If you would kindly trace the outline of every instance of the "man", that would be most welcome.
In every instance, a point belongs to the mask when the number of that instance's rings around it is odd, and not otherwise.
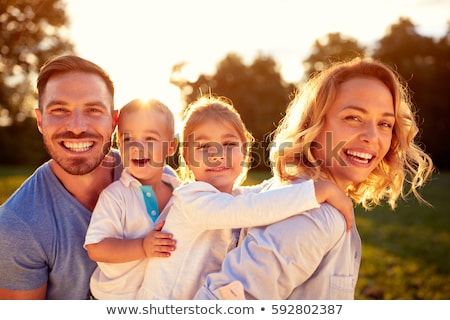
[[[50,60],[41,69],[37,82],[39,106],[36,110],[37,124],[51,159],[40,167],[0,208],[0,299],[89,299],[89,279],[97,264],[90,260],[83,245],[91,214],[101,191],[120,176],[121,168],[118,153],[110,151],[111,137],[116,124],[117,112],[114,108],[114,86],[108,74],[96,64],[75,56],[62,56]]]

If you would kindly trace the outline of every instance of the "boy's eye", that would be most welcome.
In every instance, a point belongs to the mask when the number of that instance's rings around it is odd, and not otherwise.
[[[237,142],[228,142],[224,143],[225,148],[226,147],[230,147],[228,148],[239,146],[239,143]]]

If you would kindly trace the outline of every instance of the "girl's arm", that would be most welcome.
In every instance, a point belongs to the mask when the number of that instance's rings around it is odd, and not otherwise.
[[[202,182],[193,182],[174,191],[175,200],[184,208],[184,213],[193,224],[207,229],[240,228],[267,225],[318,207],[318,200],[327,199],[331,196],[337,196],[336,189],[332,183],[321,185],[316,191],[312,179],[299,183],[294,183],[258,193],[252,193],[234,196],[220,192],[210,184]],[[344,194],[345,199],[351,202]]]

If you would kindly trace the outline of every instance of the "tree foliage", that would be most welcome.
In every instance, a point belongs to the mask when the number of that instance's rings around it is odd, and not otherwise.
[[[68,21],[65,11],[65,3],[60,0],[0,0],[0,26],[1,30],[0,47],[0,111],[9,113],[9,118],[14,122],[22,120],[29,115],[32,108],[35,104],[33,93],[34,81],[39,68],[50,56],[63,53],[72,50],[72,45],[69,40],[64,37],[64,31]]]
[[[392,66],[405,81],[411,91],[413,103],[417,109],[417,118],[421,130],[418,143],[423,145],[428,153],[432,156],[438,168],[450,168],[450,149],[441,140],[448,135],[448,123],[450,123],[450,96],[448,92],[450,85],[450,24],[446,35],[439,39],[422,36],[416,30],[416,26],[407,18],[401,18],[392,25],[384,36],[370,48],[360,45],[357,40],[337,33],[331,33],[314,42],[309,56],[303,61],[304,71],[303,79],[308,78],[312,73],[319,72],[335,61],[348,60],[357,56],[371,56]],[[269,57],[259,57],[249,66],[243,64],[241,58],[235,54],[228,56],[218,64],[216,73],[212,75],[200,75],[196,81],[190,82],[180,77],[181,64],[174,69],[174,84],[180,88],[188,103],[198,96],[199,92],[207,93],[211,91],[231,98],[248,126],[258,139],[272,131],[283,113],[293,91],[293,84],[286,84],[280,76],[276,62]]]
[[[356,57],[363,57],[365,54],[366,48],[358,43],[356,39],[344,36],[339,33],[329,33],[323,38],[315,41],[312,47],[312,51],[308,58],[303,62],[304,74],[304,78],[309,78],[313,73],[322,71],[328,67],[333,62],[344,60],[349,60]]]
[[[37,165],[48,157],[43,147],[42,138],[36,127],[36,123],[32,110],[37,105],[34,90],[37,73],[41,65],[51,56],[71,52],[74,47],[64,34],[67,30],[68,20],[65,10],[65,3],[61,0],[0,0],[0,28],[1,32],[0,45],[0,147],[2,151],[0,158],[0,164],[10,164]]]
[[[450,24],[446,35],[439,39],[435,39],[418,34],[415,26],[408,18],[400,18],[398,22],[390,27],[389,31],[383,38],[378,41],[374,57],[392,66],[404,79],[411,91],[412,100],[416,107],[421,131],[420,140],[431,155],[438,166],[449,168],[450,150],[441,139],[448,135],[448,124],[450,120],[450,96],[448,92],[450,85]]]

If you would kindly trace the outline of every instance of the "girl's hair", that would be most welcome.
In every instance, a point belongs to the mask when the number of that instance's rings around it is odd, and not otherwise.
[[[166,122],[160,125],[165,127],[169,136],[174,138],[174,116],[172,112],[167,105],[156,99],[140,100],[142,99],[133,99],[122,107],[119,112],[118,124],[117,129],[114,135],[114,140],[116,147],[119,142],[119,138],[118,133],[121,129],[122,117],[123,115],[128,114],[141,110],[153,110],[161,112],[165,116]]]
[[[193,134],[197,126],[208,120],[215,120],[219,122],[225,122],[235,129],[243,144],[242,150],[245,154],[245,161],[242,165],[242,173],[236,181],[235,186],[239,185],[245,180],[248,170],[251,158],[251,147],[254,140],[252,134],[248,131],[239,114],[233,106],[231,100],[225,97],[220,97],[210,95],[201,97],[189,105],[184,112],[182,129],[180,136],[180,165],[178,170],[181,178],[184,180],[196,180],[187,164],[190,155],[187,153],[194,147],[189,145],[189,136]]]
[[[433,171],[432,159],[420,148],[415,139],[419,131],[416,123],[412,105],[406,83],[400,77],[397,73],[381,62],[368,59],[356,58],[350,61],[337,63],[310,78],[301,92],[297,94],[288,107],[286,114],[275,131],[270,157],[273,164],[274,174],[282,181],[292,180],[299,176],[307,178],[327,178],[327,174],[323,167],[315,166],[316,161],[312,154],[313,142],[322,129],[326,115],[337,94],[341,84],[355,77],[369,77],[377,79],[384,83],[391,93],[394,105],[395,121],[390,149],[384,158],[364,182],[351,185],[347,191],[349,196],[357,203],[368,209],[380,204],[384,199],[393,210],[400,195],[404,199],[411,193],[420,201],[427,203],[418,193],[417,189],[423,185]],[[404,191],[403,186],[405,182],[410,184],[409,190]]]

